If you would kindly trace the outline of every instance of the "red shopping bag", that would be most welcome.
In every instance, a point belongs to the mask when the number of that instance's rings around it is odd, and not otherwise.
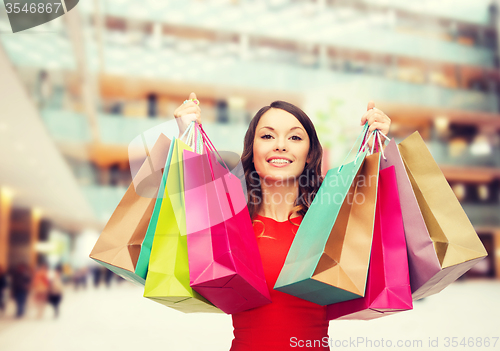
[[[190,279],[190,286],[216,306],[226,313],[231,314],[257,307],[271,302],[270,295],[266,283],[261,259],[240,180],[217,162],[213,147],[200,125],[199,128],[204,140],[205,152],[201,155],[185,150],[183,155],[187,241]]]
[[[380,171],[379,178],[374,231],[365,296],[361,298],[328,305],[327,310],[327,319],[359,319],[366,320],[373,319],[398,312],[412,309],[412,298],[410,286],[405,236],[394,165]]]

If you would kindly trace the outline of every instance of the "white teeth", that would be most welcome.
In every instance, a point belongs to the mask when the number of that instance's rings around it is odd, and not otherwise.
[[[283,164],[287,163],[291,163],[291,161],[284,159],[273,159],[268,162],[270,163]]]

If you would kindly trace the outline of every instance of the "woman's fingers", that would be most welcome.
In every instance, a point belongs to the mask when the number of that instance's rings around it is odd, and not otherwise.
[[[195,121],[201,124],[201,118],[200,114],[196,113],[192,113],[185,115],[181,118],[183,119],[188,122],[186,123],[188,124],[193,121]]]
[[[385,114],[381,111],[375,108],[372,109],[367,111],[363,114],[363,115],[361,119],[361,125],[364,125],[367,121],[370,126],[372,122],[378,118],[378,122],[384,119]]]
[[[372,113],[368,115],[367,119],[368,121],[368,125],[371,127],[375,123],[380,123],[379,125],[380,127],[380,124],[384,125],[384,130],[387,130],[389,126],[391,121],[390,121],[389,117],[382,112],[377,111],[373,111]],[[373,128],[370,128],[370,130],[373,130]]]
[[[361,118],[360,125],[364,125],[366,122],[370,111],[366,111],[368,112],[365,112]]]
[[[174,116],[177,118],[181,117],[186,114],[193,113],[197,113],[201,115],[201,110],[199,106],[192,101],[189,101],[189,102],[178,107],[174,112]]]
[[[368,127],[369,138],[366,143],[367,147],[371,149],[375,140],[374,135],[372,134],[374,130],[378,130],[385,135],[389,132],[390,128],[391,120],[384,112],[379,109],[375,107],[375,103],[372,101],[370,101],[367,106],[367,110],[361,118],[360,125],[363,125],[368,122],[369,128]]]
[[[174,112],[174,116],[177,122],[179,129],[179,136],[182,135],[192,121],[196,121],[201,125],[201,110],[195,92],[191,92],[186,102],[180,105]]]
[[[376,122],[382,122],[383,120],[383,116],[375,112],[372,113],[367,117],[369,126]]]
[[[371,124],[368,130],[369,133],[373,132],[376,129],[385,134],[386,134],[387,125],[383,123],[379,122],[373,122],[375,123]]]
[[[193,113],[201,115],[201,109],[197,106],[196,105],[194,106],[186,107],[180,111],[179,112],[180,115],[184,115]]]
[[[361,118],[360,125],[364,125],[366,123],[369,112],[373,110],[375,106],[375,103],[373,101],[369,101],[367,107],[367,112],[365,112]]]
[[[198,115],[194,113],[192,113],[184,115],[180,118],[188,125],[193,121],[197,121],[199,120],[199,116]]]
[[[374,121],[374,117],[379,113],[373,109],[372,109],[368,111],[362,116],[361,125],[364,125],[367,121],[370,126],[373,121]]]

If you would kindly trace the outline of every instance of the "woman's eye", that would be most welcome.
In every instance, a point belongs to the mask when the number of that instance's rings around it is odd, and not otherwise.
[[[268,134],[261,136],[262,139],[269,139],[273,138],[272,135]],[[303,139],[298,136],[292,136],[291,139],[295,141],[299,141]]]

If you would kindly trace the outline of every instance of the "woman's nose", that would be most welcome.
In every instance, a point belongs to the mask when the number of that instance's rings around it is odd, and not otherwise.
[[[286,151],[285,142],[281,140],[277,140],[277,144],[275,150],[278,151]]]

